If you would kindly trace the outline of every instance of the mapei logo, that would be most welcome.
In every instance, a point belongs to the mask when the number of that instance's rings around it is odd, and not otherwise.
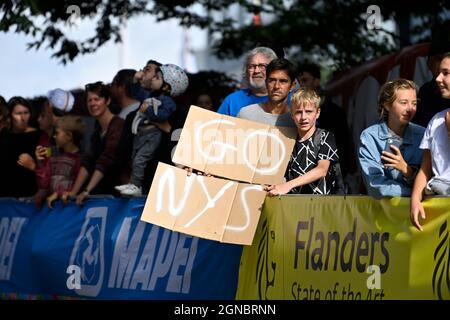
[[[98,295],[102,287],[104,275],[104,243],[107,212],[107,207],[95,207],[88,210],[80,233],[74,245],[69,263],[69,265],[79,266],[81,279],[79,289],[75,287],[75,292],[80,295],[94,297]]]
[[[450,272],[449,274],[450,266],[450,247],[449,232],[447,226],[447,220],[440,226],[439,233],[439,237],[440,241],[434,253],[435,268],[434,268],[432,280],[433,294],[437,295],[440,300],[446,299],[450,299]]]

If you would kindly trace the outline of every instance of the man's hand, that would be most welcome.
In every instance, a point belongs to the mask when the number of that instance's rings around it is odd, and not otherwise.
[[[207,177],[213,177],[213,176],[210,172],[206,172],[199,171],[195,172],[199,175],[201,175]]]
[[[191,176],[191,175],[193,172],[193,168],[185,166],[182,168],[187,172],[187,176]]]
[[[208,172],[204,172],[197,170],[194,171],[194,169],[190,167],[185,166],[181,166],[181,168],[185,170],[187,172],[187,176],[191,176],[191,174],[195,174],[200,176],[213,177],[213,175],[212,174]]]

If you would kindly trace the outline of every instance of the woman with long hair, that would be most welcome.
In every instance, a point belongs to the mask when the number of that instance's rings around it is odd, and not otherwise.
[[[33,115],[33,111],[29,102],[25,99],[21,97],[14,97],[9,100],[7,104],[9,116],[9,128],[6,133],[2,137],[1,147],[2,151],[2,157],[0,167],[2,179],[1,178],[0,196],[11,197],[29,197],[33,196],[37,189],[34,169],[35,163],[34,156],[36,147],[41,135],[40,131],[30,125]]]

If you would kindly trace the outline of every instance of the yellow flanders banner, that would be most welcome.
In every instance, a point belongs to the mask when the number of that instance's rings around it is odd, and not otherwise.
[[[423,223],[424,229],[421,233],[411,225],[409,217],[409,198],[394,198],[378,200],[364,196],[286,196],[266,199],[253,244],[244,248],[240,266],[237,299],[336,300],[434,299],[450,299],[450,197],[436,197],[425,200],[424,205],[427,216]]]

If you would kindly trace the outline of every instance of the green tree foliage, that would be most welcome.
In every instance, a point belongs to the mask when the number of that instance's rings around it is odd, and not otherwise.
[[[340,67],[355,64],[391,51],[407,44],[429,40],[430,34],[425,32],[445,19],[445,14],[450,8],[450,2],[446,0],[420,1],[412,0],[408,1],[336,0],[263,0],[259,1],[249,0],[232,1],[228,0],[119,0],[115,1],[93,0],[86,2],[70,0],[50,1],[27,0],[23,1],[0,1],[0,31],[13,31],[32,35],[34,39],[28,47],[39,49],[43,44],[52,49],[54,57],[65,63],[72,60],[78,55],[92,52],[109,41],[120,41],[120,29],[125,20],[140,15],[152,15],[159,21],[176,18],[182,26],[195,26],[208,29],[216,40],[214,46],[217,56],[222,58],[237,57],[256,45],[265,45],[289,52],[290,57],[312,57],[316,60],[332,61]],[[70,15],[66,10],[72,5],[79,6],[82,19],[93,19],[97,24],[92,36],[81,40],[72,39],[69,32],[63,32],[61,27],[66,23]],[[367,9],[370,4],[379,6],[383,21],[389,20],[396,21],[400,27],[400,33],[393,33],[385,30],[383,25],[378,29],[368,30],[366,23],[368,17]],[[250,14],[259,14],[263,22],[259,25],[251,23],[251,18],[241,22],[241,16],[226,16],[220,14],[237,3]]]

